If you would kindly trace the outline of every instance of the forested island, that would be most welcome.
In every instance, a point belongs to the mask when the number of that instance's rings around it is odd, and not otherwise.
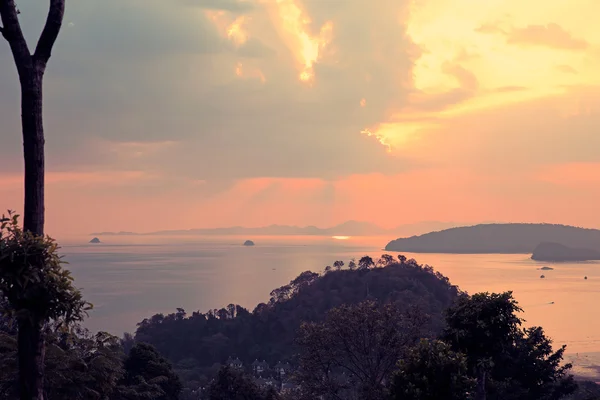
[[[583,261],[600,260],[600,252],[595,250],[580,248],[573,248],[557,243],[544,242],[539,244],[534,250],[531,259],[538,261],[557,262],[572,262]]]
[[[393,251],[417,253],[441,253],[474,254],[496,253],[507,254],[531,254],[538,245],[545,242],[556,243],[573,248],[600,249],[600,230],[580,228],[571,226],[550,224],[527,224],[512,223],[508,224],[482,224],[473,226],[453,228],[412,237],[396,239],[388,243],[385,248],[386,251]]]

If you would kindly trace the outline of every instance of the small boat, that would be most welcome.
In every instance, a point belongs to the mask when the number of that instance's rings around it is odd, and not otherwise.
[[[541,275],[540,278],[543,279],[545,278],[545,275]]]

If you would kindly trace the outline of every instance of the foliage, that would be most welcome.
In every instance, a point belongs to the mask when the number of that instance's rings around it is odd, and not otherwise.
[[[328,312],[325,320],[321,323],[304,323],[300,329],[298,341],[302,348],[297,379],[314,397],[337,398],[383,399],[385,395],[384,383],[390,376],[397,362],[410,346],[420,337],[421,329],[425,324],[423,316],[417,312],[400,312],[394,304],[379,304],[373,301],[365,301],[356,305],[343,305]]]
[[[47,400],[106,400],[112,394],[117,382],[123,374],[122,361],[123,356],[118,338],[103,332],[93,335],[83,329],[78,328],[70,331],[51,329],[46,335],[47,340],[45,366],[45,391]],[[17,341],[14,335],[0,332],[0,399],[12,399],[17,397]]]
[[[182,390],[182,385],[178,377],[172,369],[172,365],[159,354],[153,346],[145,343],[137,343],[130,351],[124,363],[125,375],[121,386],[128,386],[132,387],[139,386],[145,387],[146,384],[155,385],[160,389],[160,395],[151,399],[160,400],[177,400]]]
[[[78,326],[66,331],[55,324],[46,332],[45,385],[45,400],[166,400],[177,399],[181,389],[179,379],[172,369],[171,365],[150,346],[146,344],[136,344],[126,359],[120,340],[116,337],[103,332],[93,335]],[[14,334],[2,332],[0,336],[0,398],[10,400],[17,399],[17,341]]]
[[[183,378],[186,386],[193,384],[202,385],[219,370],[214,365],[223,364],[229,356],[238,357],[247,365],[257,359],[264,360],[272,364],[282,361],[296,363],[298,348],[295,338],[301,323],[322,321],[329,310],[338,306],[357,304],[365,300],[376,300],[383,304],[392,303],[402,312],[416,306],[430,317],[426,329],[436,333],[440,332],[443,326],[443,311],[457,298],[459,291],[441,274],[434,272],[432,268],[404,258],[402,262],[395,262],[384,268],[371,268],[364,270],[341,269],[332,271],[322,276],[312,272],[304,272],[290,283],[272,291],[270,301],[260,304],[251,312],[244,308],[233,304],[219,310],[211,310],[206,313],[195,312],[188,316],[183,309],[168,315],[158,314],[139,323],[135,337],[137,341],[149,343],[174,364],[178,374]]]
[[[540,327],[521,329],[522,320],[516,315],[521,310],[510,291],[499,294],[479,293],[471,297],[463,296],[447,312],[447,327],[441,337],[451,345],[454,350],[466,354],[470,372],[478,379],[478,390],[485,390],[488,399],[517,400],[552,400],[559,399],[575,391],[576,385],[570,373],[571,364],[562,365],[565,346],[556,351],[552,350],[551,342]]]
[[[447,310],[446,315],[447,326],[442,337],[452,343],[457,350],[469,355],[470,366],[474,368],[479,361],[488,359],[500,353],[517,339],[522,321],[515,313],[522,311],[510,292],[500,294],[478,293],[471,297],[465,296],[459,298],[455,305]]]
[[[208,388],[206,398],[209,400],[275,400],[280,398],[274,390],[264,390],[254,383],[250,377],[245,375],[242,372],[236,371],[226,366],[220,369],[217,375]]]
[[[85,315],[85,311],[91,308],[90,304],[84,301],[80,292],[72,284],[73,279],[68,270],[62,268],[64,262],[57,252],[59,248],[56,242],[48,236],[44,237],[34,235],[30,232],[23,232],[18,223],[18,215],[9,211],[8,216],[3,215],[0,221],[0,293],[7,301],[11,308],[3,310],[3,314],[13,312],[17,319],[27,319],[39,321],[60,321],[66,323],[81,321]]]
[[[399,362],[398,370],[394,375],[390,391],[392,399],[399,400],[470,400],[474,387],[474,380],[468,376],[467,359],[463,354],[452,351],[449,345],[439,340],[423,340],[411,350],[407,357]]]

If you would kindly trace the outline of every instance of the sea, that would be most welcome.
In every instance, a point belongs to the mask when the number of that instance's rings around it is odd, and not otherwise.
[[[194,311],[204,312],[233,303],[252,309],[259,303],[268,301],[271,290],[286,284],[303,271],[321,272],[336,260],[347,261],[367,255],[375,258],[385,253],[396,256],[398,252],[387,252],[382,249],[393,238],[371,237],[260,236],[251,238],[232,236],[179,236],[134,235],[101,237],[102,244],[89,244],[90,237],[66,237],[60,239],[62,253],[75,279],[75,284],[94,307],[84,325],[92,331],[106,331],[120,336],[125,332],[134,332],[137,323],[157,313],[170,313],[181,307],[190,314]],[[550,264],[532,261],[527,254],[402,254],[421,263],[430,265],[467,293],[512,291],[522,309],[526,326],[542,326],[556,347],[567,344],[566,361],[573,363],[576,374],[600,381],[600,321],[596,314],[600,299],[600,262]],[[248,247],[242,245],[246,239],[252,239],[256,246]],[[546,265],[554,270],[539,270]]]

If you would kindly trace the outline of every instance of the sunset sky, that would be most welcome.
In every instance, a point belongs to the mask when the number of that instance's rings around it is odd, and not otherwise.
[[[369,221],[388,227],[421,221],[452,221],[469,224],[484,221],[561,223],[600,228],[600,36],[599,0],[101,0],[68,1],[65,23],[45,76],[45,106],[47,165],[47,232],[54,235],[110,230],[146,231],[239,225],[252,226],[283,224],[329,226],[351,219]],[[0,208],[22,209],[22,157],[18,79],[6,41],[0,47]],[[31,43],[41,30],[47,1],[20,0],[21,20]]]

